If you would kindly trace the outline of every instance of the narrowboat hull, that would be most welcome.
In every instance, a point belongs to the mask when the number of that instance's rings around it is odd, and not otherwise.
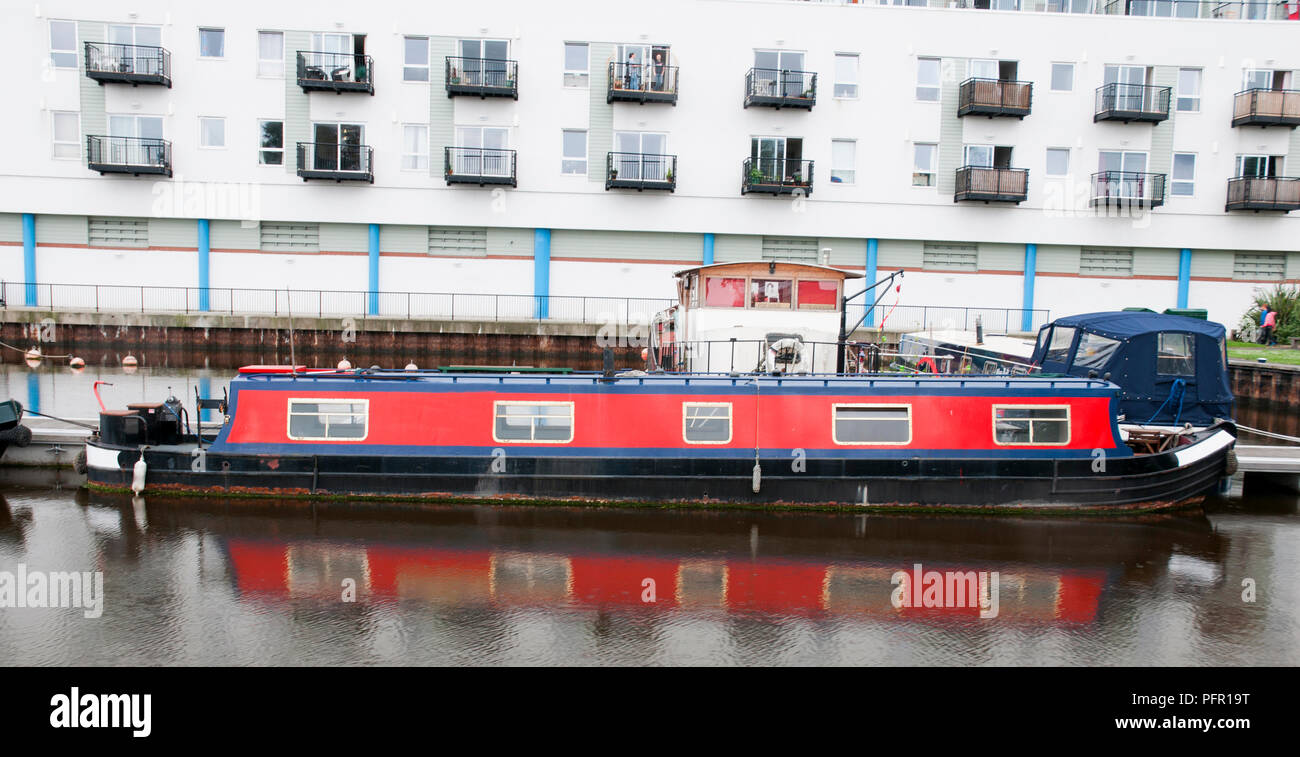
[[[1198,506],[1231,473],[1229,457],[1235,438],[1235,425],[1225,421],[1188,435],[1189,443],[1161,453],[1125,456],[1049,457],[916,456],[903,449],[870,457],[802,457],[790,450],[760,450],[757,477],[753,452],[614,455],[562,454],[539,450],[455,450],[444,454],[401,455],[225,453],[208,450],[198,455],[193,444],[146,448],[109,445],[93,438],[87,445],[87,486],[103,491],[131,492],[134,466],[142,455],[146,465],[144,492],[239,497],[294,497],[353,501],[360,509],[384,501],[415,503],[498,501],[565,504],[840,509],[883,511],[1146,512]]]

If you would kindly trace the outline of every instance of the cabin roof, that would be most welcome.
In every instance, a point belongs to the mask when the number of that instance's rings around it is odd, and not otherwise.
[[[1225,329],[1221,324],[1183,316],[1129,311],[1113,311],[1082,314],[1058,318],[1052,324],[1070,327],[1081,327],[1100,335],[1120,339],[1126,339],[1143,334],[1165,331],[1176,331],[1200,334],[1216,339],[1224,339]]]
[[[679,270],[674,275],[678,277],[695,272],[711,273],[716,272],[724,272],[731,269],[747,269],[755,267],[766,267],[773,263],[782,274],[797,273],[801,270],[822,275],[831,274],[841,279],[850,279],[863,278],[864,274],[821,265],[783,261],[759,260],[748,260],[719,263],[705,266],[700,266]]]

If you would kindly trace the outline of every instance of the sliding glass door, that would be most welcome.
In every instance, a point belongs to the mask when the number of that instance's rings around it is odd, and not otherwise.
[[[366,171],[365,160],[363,154],[364,134],[362,125],[354,124],[316,123],[314,127],[313,136],[314,145],[311,163],[313,170],[328,171]]]

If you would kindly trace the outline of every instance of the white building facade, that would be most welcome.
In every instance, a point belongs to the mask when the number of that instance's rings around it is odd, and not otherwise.
[[[306,6],[233,0],[213,6],[146,0],[111,5],[83,0],[4,3],[0,40],[14,54],[0,183],[0,273],[9,306],[42,304],[46,284],[116,284],[205,289],[199,307],[217,308],[217,289],[288,289],[363,291],[371,314],[404,315],[402,292],[672,298],[675,270],[715,262],[770,259],[831,264],[868,277],[905,268],[899,303],[1006,309],[1009,328],[1036,328],[1046,317],[1122,307],[1206,308],[1211,318],[1234,327],[1259,288],[1300,279],[1299,185],[1300,3],[1262,2],[990,0],[879,5],[739,0],[667,0],[644,7],[597,2],[436,4],[323,2]]]

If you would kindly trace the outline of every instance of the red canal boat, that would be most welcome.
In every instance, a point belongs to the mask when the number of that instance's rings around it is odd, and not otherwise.
[[[648,371],[573,373],[494,373],[441,371],[316,370],[298,366],[246,366],[230,384],[229,399],[217,403],[224,417],[215,438],[187,428],[189,415],[176,401],[105,412],[85,451],[89,485],[96,489],[407,501],[510,500],[542,503],[677,504],[932,510],[993,510],[1150,511],[1197,505],[1228,475],[1235,428],[1227,419],[1200,425],[1121,427],[1121,388],[1102,377],[1053,374],[1022,376],[931,376],[842,372],[853,346],[844,340],[842,284],[851,274],[817,266],[764,263],[713,266],[680,273],[684,297],[665,321],[689,338],[673,341],[671,371],[664,368],[663,340],[655,342]],[[753,314],[763,332],[756,345],[726,335],[731,323]],[[812,340],[837,320],[839,339],[828,344]],[[805,282],[814,282],[812,309],[798,309]],[[693,340],[690,324],[710,324],[709,340]],[[731,280],[716,298],[708,293],[712,277]],[[840,306],[824,307],[830,286]]]

